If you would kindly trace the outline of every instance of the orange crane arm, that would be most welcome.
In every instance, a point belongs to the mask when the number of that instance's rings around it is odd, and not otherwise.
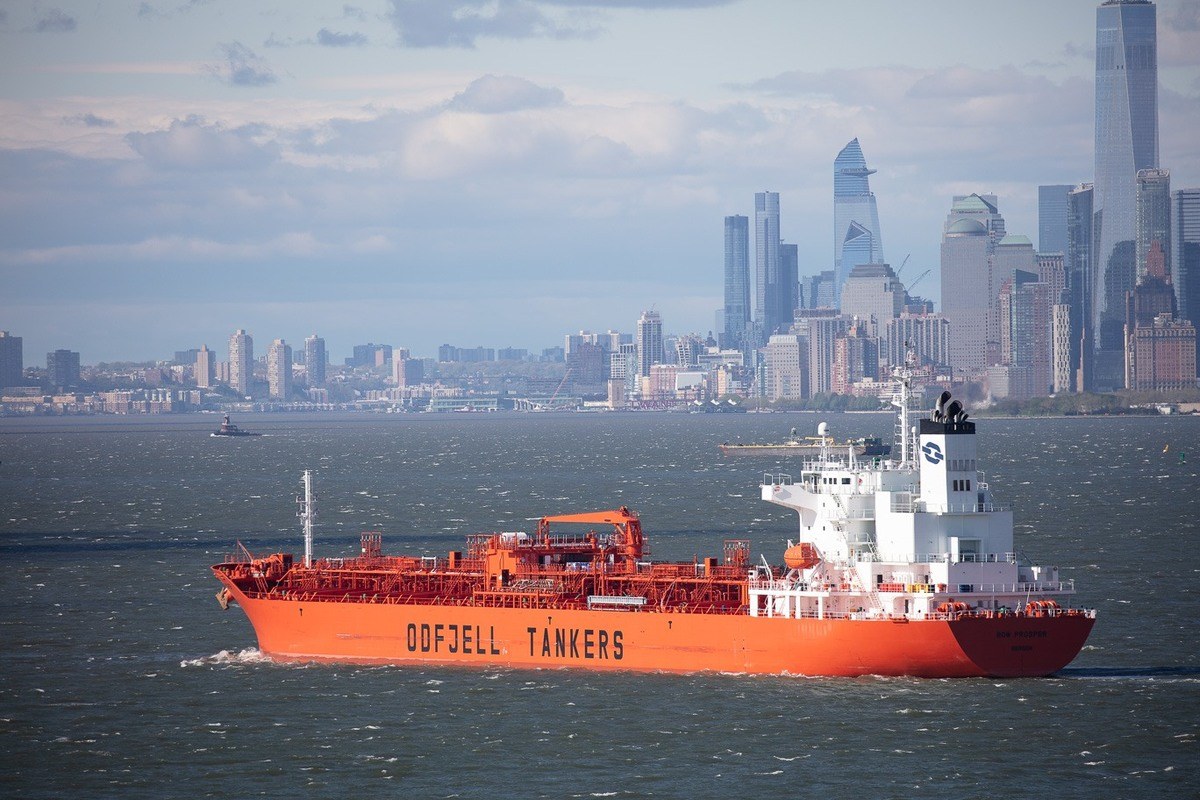
[[[620,547],[624,552],[626,560],[631,564],[641,558],[644,544],[640,521],[637,516],[626,507],[622,507],[616,510],[562,515],[543,516],[538,525],[538,534],[543,537],[548,536],[550,523],[589,524],[610,524],[620,536]]]

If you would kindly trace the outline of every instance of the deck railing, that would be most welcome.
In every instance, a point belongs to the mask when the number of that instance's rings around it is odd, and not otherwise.
[[[978,595],[1020,595],[1069,594],[1075,592],[1074,580],[1057,581],[1020,582],[1009,584],[957,584],[953,585],[925,583],[886,584],[890,587],[894,585],[904,587],[897,592],[913,594],[938,594],[950,596],[971,594]],[[751,577],[747,585],[751,591],[775,592],[796,592],[825,595],[844,595],[865,596],[871,593],[848,583],[822,582],[818,583],[798,582],[793,583],[785,580],[756,578]],[[878,586],[871,589],[878,590]]]

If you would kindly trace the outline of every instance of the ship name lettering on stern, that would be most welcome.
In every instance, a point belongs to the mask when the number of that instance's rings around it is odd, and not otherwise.
[[[497,647],[494,626],[489,626],[489,634],[486,638],[481,635],[480,625],[409,623],[406,630],[406,644],[408,652],[492,655],[500,655],[501,651]]]
[[[570,628],[528,627],[529,643],[529,653],[530,657],[612,660],[621,660],[623,656],[623,631],[585,628]]]

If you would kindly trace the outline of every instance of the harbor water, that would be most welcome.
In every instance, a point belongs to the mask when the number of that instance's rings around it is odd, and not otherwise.
[[[628,506],[640,514],[656,560],[719,556],[725,538],[746,538],[774,564],[797,529],[794,515],[758,499],[763,473],[799,473],[799,464],[786,458],[722,458],[719,443],[781,440],[794,425],[803,436],[825,419],[836,438],[892,434],[887,414],[495,414],[427,415],[246,415],[233,421],[262,438],[213,439],[214,417],[0,419],[0,796],[17,798],[318,797],[495,798],[963,797],[1196,798],[1200,781],[1200,554],[1200,417],[978,419],[980,462],[998,501],[1014,507],[1018,553],[1077,582],[1075,604],[1098,608],[1098,622],[1082,654],[1057,676],[1022,680],[815,679],[803,677],[276,664],[258,654],[251,626],[237,606],[221,611],[210,567],[242,544],[254,554],[302,550],[295,501],[304,468],[316,473],[318,555],[352,555],[361,530],[382,530],[385,551],[442,556],[474,532],[531,530],[540,516]]]

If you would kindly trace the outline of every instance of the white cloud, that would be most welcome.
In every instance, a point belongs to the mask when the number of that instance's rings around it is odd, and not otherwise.
[[[595,35],[594,29],[558,19],[531,0],[391,0],[389,16],[396,30],[399,45],[409,47],[441,47],[474,48],[479,38],[525,39],[530,38],[581,38]]]
[[[129,133],[126,138],[130,146],[152,166],[160,169],[205,170],[241,170],[258,168],[276,159],[278,147],[270,141],[262,144],[255,141],[256,129],[248,126],[228,131],[219,124],[207,124],[202,118],[194,116],[183,120],[174,120],[167,130]]]
[[[560,105],[564,99],[563,92],[557,88],[540,86],[522,78],[509,76],[486,75],[474,81],[450,101],[449,107],[455,110],[472,111],[483,113],[502,113],[524,109]]]
[[[77,26],[76,18],[57,8],[46,11],[33,26],[33,30],[38,33],[61,33],[74,31]]]
[[[310,258],[331,252],[330,246],[320,243],[311,233],[291,231],[263,241],[232,242],[193,237],[173,236],[153,237],[134,242],[113,244],[82,244],[0,251],[0,259],[5,263],[22,266],[89,263],[104,264],[139,262],[156,264],[209,262],[215,260],[257,260],[279,256]]]
[[[206,65],[205,71],[214,77],[231,86],[244,86],[248,87],[270,85],[278,80],[273,70],[266,61],[240,42],[234,41],[220,46],[224,59],[222,63]]]

